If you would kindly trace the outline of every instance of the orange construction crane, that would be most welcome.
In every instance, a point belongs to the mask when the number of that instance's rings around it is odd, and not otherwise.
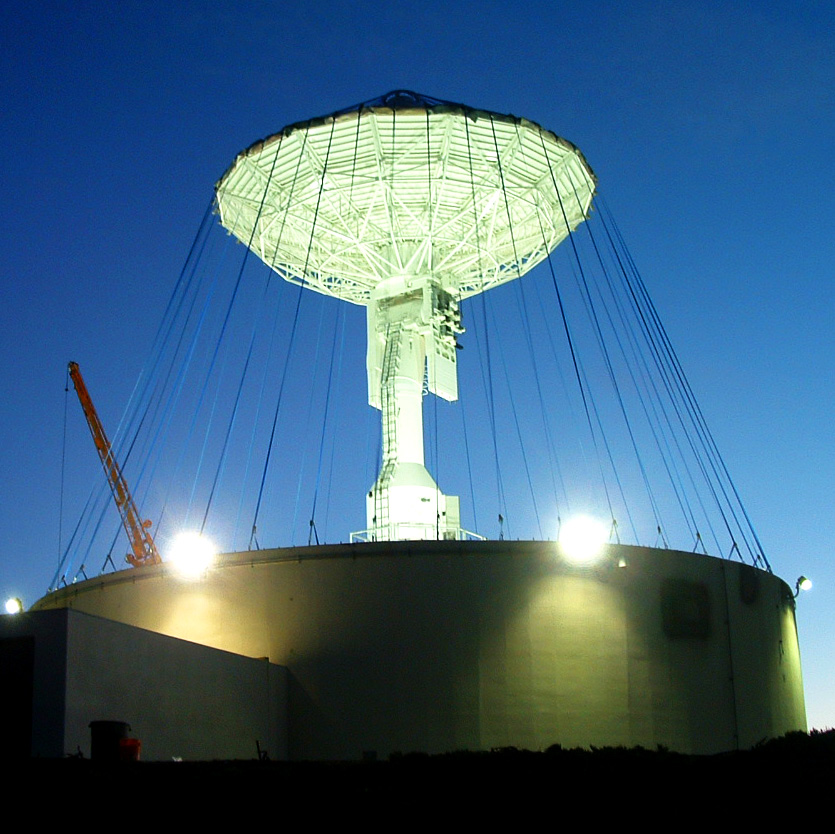
[[[149,520],[140,521],[140,515],[115,458],[110,444],[82,377],[77,363],[70,362],[68,368],[91,432],[131,546],[131,551],[126,556],[126,560],[135,567],[158,564],[162,561],[149,529],[153,523]]]

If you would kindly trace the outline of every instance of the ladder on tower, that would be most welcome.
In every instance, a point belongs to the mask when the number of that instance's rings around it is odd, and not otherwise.
[[[379,480],[375,487],[375,538],[379,538],[381,533],[385,538],[391,538],[389,511],[389,484],[397,464],[398,454],[395,407],[396,401],[394,390],[395,378],[399,369],[402,325],[396,322],[387,327],[385,347],[381,371],[381,401],[383,436],[383,462]]]

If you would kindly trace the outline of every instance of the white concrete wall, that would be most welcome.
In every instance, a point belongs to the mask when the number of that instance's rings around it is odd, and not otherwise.
[[[91,720],[126,721],[131,727],[131,737],[140,739],[142,760],[166,760],[177,756],[187,760],[226,759],[253,759],[257,757],[256,739],[274,760],[287,758],[287,671],[264,660],[255,660],[71,610],[35,612],[25,615],[13,625],[19,632],[35,636],[32,756],[58,757],[80,750],[85,757],[91,756]],[[0,639],[6,629],[0,627]]]

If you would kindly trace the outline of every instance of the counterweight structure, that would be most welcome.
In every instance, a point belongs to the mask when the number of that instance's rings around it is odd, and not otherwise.
[[[424,389],[451,402],[458,398],[456,350],[462,327],[460,301],[520,277],[537,264],[589,215],[596,177],[576,147],[532,122],[424,97],[407,91],[398,91],[326,117],[295,124],[243,151],[217,184],[216,198],[222,224],[287,281],[367,308],[367,360],[368,402],[381,411],[383,450],[381,472],[367,496],[367,529],[352,537],[367,540],[463,539],[474,536],[461,527],[458,497],[443,494],[425,467],[422,404]]]

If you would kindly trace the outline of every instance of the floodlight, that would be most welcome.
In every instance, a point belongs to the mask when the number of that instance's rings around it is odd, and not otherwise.
[[[24,607],[22,601],[16,597],[11,597],[5,603],[5,610],[7,614],[17,614],[22,612]]]
[[[212,542],[201,534],[193,531],[184,531],[177,535],[167,551],[169,560],[178,573],[188,578],[198,578],[206,573],[216,557],[216,549]]]
[[[580,564],[588,564],[594,561],[601,553],[609,537],[609,529],[603,522],[588,516],[578,516],[568,520],[561,525],[559,536],[559,543],[563,552],[570,561]]]
[[[802,575],[797,579],[795,586],[795,592],[794,596],[797,597],[800,591],[807,591],[811,589],[813,585],[812,581],[808,578]]]

